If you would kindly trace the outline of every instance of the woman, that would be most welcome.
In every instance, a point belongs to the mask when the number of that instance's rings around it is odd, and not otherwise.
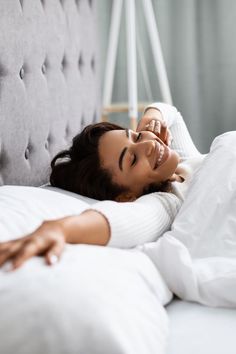
[[[55,186],[98,199],[112,199],[96,203],[88,210],[81,214],[52,221],[46,221],[34,232],[20,239],[0,244],[0,266],[10,260],[13,269],[20,267],[26,260],[35,255],[44,255],[48,264],[52,264],[58,261],[63,251],[65,243],[83,243],[127,248],[155,240],[168,230],[184,198],[192,174],[201,163],[204,157],[198,151],[193,143],[185,124],[179,112],[172,106],[160,102],[147,107],[136,131],[126,130],[115,125],[102,123],[85,129],[82,133],[73,139],[73,144],[70,150],[61,152],[53,159],[52,164],[51,184]]]

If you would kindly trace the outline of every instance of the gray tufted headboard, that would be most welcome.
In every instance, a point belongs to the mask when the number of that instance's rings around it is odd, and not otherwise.
[[[99,93],[97,53],[96,4],[95,0],[0,0],[0,185],[7,184],[33,185],[38,186],[47,182],[50,171],[50,162],[52,158],[59,150],[63,149],[80,130],[84,126],[99,119]]]

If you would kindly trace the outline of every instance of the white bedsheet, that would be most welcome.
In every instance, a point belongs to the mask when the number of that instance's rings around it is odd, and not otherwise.
[[[178,300],[174,300],[167,308],[167,312],[169,317],[170,332],[166,354],[231,354],[235,354],[236,338],[235,340],[236,317],[236,309],[211,308],[194,303],[190,303]]]

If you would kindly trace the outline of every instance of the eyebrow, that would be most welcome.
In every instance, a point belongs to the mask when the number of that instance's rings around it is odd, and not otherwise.
[[[123,170],[123,166],[122,165],[124,156],[128,148],[126,146],[122,151],[119,158],[119,167],[121,171]],[[129,129],[125,129],[125,132],[128,139],[129,139],[129,134],[130,136],[129,132]]]

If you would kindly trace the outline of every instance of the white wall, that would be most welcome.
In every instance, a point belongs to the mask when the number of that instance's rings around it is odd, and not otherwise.
[[[207,152],[213,138],[227,130],[236,130],[236,101],[235,97],[236,87],[236,48],[234,44],[236,36],[236,1],[232,0],[153,0],[153,4],[160,34],[172,94],[174,103],[182,113],[193,137],[200,151]],[[123,12],[114,87],[113,102],[123,101],[127,99],[126,59],[124,11]],[[160,92],[157,77],[154,70],[154,65],[150,46],[142,13],[141,0],[136,0],[137,18],[137,25],[146,55],[146,60],[150,75],[153,99],[161,100]],[[112,0],[99,0],[98,4],[102,57],[102,74],[104,70]],[[143,84],[143,78],[139,75],[138,84],[139,100],[144,102],[147,98]],[[118,121],[122,124],[128,124],[126,115],[111,115],[111,120]]]

